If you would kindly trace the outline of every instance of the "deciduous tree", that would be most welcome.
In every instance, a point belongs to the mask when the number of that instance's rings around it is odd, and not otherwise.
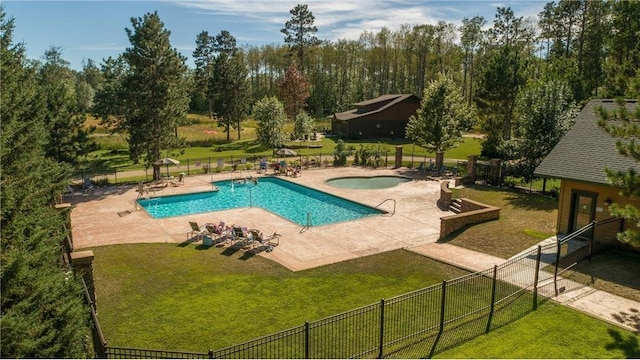
[[[309,97],[309,84],[306,78],[297,68],[296,64],[292,63],[288,68],[284,76],[279,82],[279,93],[281,98],[284,103],[286,115],[293,120],[304,108]]]
[[[286,115],[282,104],[276,97],[264,97],[255,104],[253,110],[253,117],[258,123],[256,133],[258,142],[262,145],[273,149],[278,148],[286,142],[287,138],[282,129],[286,121]]]
[[[294,123],[294,135],[298,138],[303,138],[307,134],[313,131],[314,125],[314,119],[305,112],[303,111],[298,114],[295,118]]]
[[[453,147],[462,140],[462,132],[471,128],[472,116],[471,110],[465,103],[460,92],[453,81],[453,80],[441,73],[438,78],[430,82],[425,89],[423,98],[416,115],[410,117],[406,130],[406,137],[432,152],[443,152]],[[443,164],[435,164],[439,167]]]
[[[515,159],[521,162],[523,176],[528,180],[532,179],[534,170],[549,153],[566,133],[573,123],[573,118],[577,115],[578,109],[572,100],[572,95],[569,89],[569,85],[562,81],[551,79],[544,79],[540,80],[531,80],[516,98],[516,127],[513,138],[505,142],[503,151],[511,159]]]

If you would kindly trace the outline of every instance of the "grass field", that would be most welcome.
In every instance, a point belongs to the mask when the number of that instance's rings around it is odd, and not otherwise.
[[[223,129],[219,128],[205,116],[190,114],[188,124],[179,128],[178,133],[187,140],[187,146],[182,153],[166,153],[162,155],[180,160],[184,164],[199,161],[213,161],[221,157],[227,161],[235,159],[273,156],[273,150],[262,146],[256,142],[255,121],[249,120],[243,122],[240,141],[236,130],[232,129],[229,142]],[[94,175],[113,174],[116,167],[120,172],[144,168],[143,164],[134,164],[129,157],[126,136],[122,134],[110,134],[94,117],[87,120],[87,126],[96,126],[97,130],[93,137],[100,149],[90,154],[83,160],[78,168],[80,173]],[[387,153],[385,157],[388,161],[393,162],[397,145],[403,147],[406,166],[415,166],[426,158],[432,158],[436,156],[406,139],[388,139],[377,141],[347,140],[346,143],[356,149],[362,146],[382,146]],[[332,161],[337,138],[333,137],[324,137],[317,141],[289,141],[286,146],[295,150],[301,157],[321,157]],[[447,159],[466,159],[469,154],[480,154],[481,144],[479,138],[465,138],[458,146],[445,153]],[[318,129],[330,127],[328,120],[315,122]],[[287,124],[282,131],[291,132],[294,124]],[[184,170],[184,166],[171,169],[175,174]],[[138,178],[129,179],[122,177],[123,181],[138,181]],[[195,172],[202,169],[192,168]]]
[[[226,254],[219,248],[202,249],[194,245],[182,246],[174,244],[141,244],[111,246],[94,249],[99,317],[103,331],[110,345],[117,346],[200,351],[220,348],[296,326],[368,304],[466,274],[461,270],[403,250],[388,252],[346,262],[295,273],[275,263],[258,256],[243,259],[240,253]]]
[[[472,340],[450,350],[438,354],[433,358],[485,359],[489,358],[500,359],[560,359],[564,358],[583,359],[638,358],[640,354],[640,344],[637,335],[614,326],[553,303],[547,303],[534,312],[515,322]]]
[[[204,352],[208,349],[217,349],[296,326],[369,304],[466,274],[461,270],[403,250],[398,250],[295,273],[261,257],[244,258],[240,253],[229,253],[217,248],[205,249],[193,244],[138,244],[94,248],[99,319],[109,345],[116,346]],[[455,358],[623,358],[638,354],[637,336],[574,311],[545,302],[535,311],[486,335],[444,353],[438,357]]]

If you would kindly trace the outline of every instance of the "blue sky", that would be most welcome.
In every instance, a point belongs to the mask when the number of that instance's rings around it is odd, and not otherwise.
[[[547,1],[442,1],[410,0],[316,0],[298,1],[262,0],[132,1],[45,1],[3,0],[7,16],[15,18],[14,42],[25,42],[29,58],[41,59],[45,51],[52,46],[62,47],[63,57],[70,62],[72,68],[80,70],[83,59],[90,58],[100,64],[104,58],[121,54],[129,44],[124,28],[131,28],[131,17],[142,17],[145,13],[157,11],[166,28],[171,31],[171,45],[189,58],[188,65],[193,66],[190,56],[195,46],[196,35],[205,30],[214,35],[226,29],[236,38],[239,45],[283,44],[283,34],[279,31],[290,17],[289,10],[299,3],[307,4],[314,15],[319,38],[324,40],[357,39],[364,30],[376,32],[385,26],[393,30],[397,29],[403,24],[435,24],[440,19],[460,25],[463,18],[483,15],[491,25],[498,6],[510,6],[517,16],[536,17]]]

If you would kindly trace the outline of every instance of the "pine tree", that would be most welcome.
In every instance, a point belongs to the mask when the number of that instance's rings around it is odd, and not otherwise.
[[[216,53],[212,62],[212,68],[213,70],[209,88],[211,92],[212,102],[217,119],[219,125],[224,127],[227,134],[227,141],[230,141],[230,130],[232,127],[237,129],[238,137],[239,141],[241,137],[241,122],[247,114],[249,108],[246,100],[249,95],[247,81],[247,71],[241,53],[237,47],[235,38],[228,31],[224,30],[216,36],[213,44],[213,48]]]
[[[304,73],[306,62],[306,57],[312,48],[320,44],[320,40],[314,35],[319,30],[314,25],[315,17],[306,4],[299,4],[290,10],[291,19],[286,22],[284,28],[280,30],[285,36],[285,43],[289,45],[290,52],[296,55],[300,71]]]
[[[105,89],[97,94],[97,109],[104,123],[117,130],[125,131],[129,135],[130,157],[135,161],[143,159],[146,165],[152,165],[164,152],[183,151],[184,140],[177,135],[177,128],[185,122],[189,104],[189,94],[190,82],[187,76],[186,58],[171,46],[169,39],[170,32],[166,30],[157,13],[146,13],[143,18],[131,18],[133,29],[125,29],[131,45],[121,56],[124,65],[117,60],[108,60],[106,65],[112,65],[107,70]],[[160,168],[154,165],[154,179],[160,178]]]
[[[46,155],[58,161],[66,162],[70,164],[76,164],[80,158],[97,149],[97,145],[89,137],[90,131],[84,129],[87,108],[81,109],[78,100],[78,87],[75,76],[69,67],[69,63],[63,59],[61,49],[56,47],[52,47],[45,52],[45,63],[39,70],[41,96],[46,102],[45,124],[47,128],[49,136],[46,147]]]
[[[14,21],[5,19],[4,8],[0,7],[0,82],[3,88],[0,93],[1,141],[0,152],[1,176],[1,233],[0,273],[1,277],[0,316],[0,353],[6,358],[82,358],[88,356],[86,341],[89,337],[88,310],[83,301],[83,293],[77,279],[72,275],[65,275],[60,265],[62,239],[66,235],[62,230],[63,217],[49,205],[53,196],[64,189],[70,175],[70,169],[44,156],[48,139],[45,121],[47,110],[39,89],[36,69],[28,66],[24,47],[20,44],[12,44]]]

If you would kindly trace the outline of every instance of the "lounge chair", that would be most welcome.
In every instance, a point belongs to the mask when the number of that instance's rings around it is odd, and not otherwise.
[[[196,237],[197,240],[200,240],[206,233],[207,232],[205,227],[203,226],[204,227],[199,226],[197,222],[189,221],[189,222],[191,229],[187,234],[187,239],[192,239],[190,238]]]
[[[440,177],[444,176],[447,171],[447,167],[446,165],[442,165],[435,175],[436,176]]]
[[[211,223],[205,224],[205,229],[206,227],[207,232],[204,236],[212,239],[211,244],[205,244],[208,245],[213,245],[213,243],[219,243],[226,242],[231,234],[231,228],[225,226],[225,222],[221,222],[217,225]]]
[[[416,169],[420,174],[424,174],[424,173],[426,169],[425,164],[424,162],[420,162],[417,168]]]
[[[433,173],[435,164],[431,161],[430,160],[428,167],[425,168],[425,174],[431,174]]]
[[[179,185],[184,184],[184,178],[185,174],[184,173],[180,173],[177,179],[173,178],[170,179],[172,185],[178,187],[176,186],[181,186]]]
[[[256,229],[251,229],[250,232],[252,236],[252,240],[251,247],[248,251],[252,251],[255,253],[265,250],[267,252],[271,252],[275,246],[279,246],[279,241],[280,235],[276,232],[265,236],[263,233]]]
[[[241,227],[233,226],[232,231],[232,244],[229,246],[237,246],[243,248],[250,248],[250,243],[253,239],[251,234],[246,227]]]
[[[95,190],[95,186],[92,184],[91,179],[89,176],[85,176],[83,179],[83,190],[86,194]]]

